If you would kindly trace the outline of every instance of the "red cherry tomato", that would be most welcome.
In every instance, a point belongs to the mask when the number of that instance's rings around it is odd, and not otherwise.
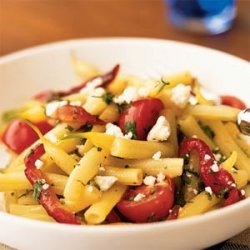
[[[243,110],[241,109],[246,109],[246,107],[245,103],[238,98],[233,96],[223,95],[222,97],[221,95],[221,100],[222,104],[234,107]]]
[[[160,112],[163,108],[163,104],[160,99],[154,98],[148,98],[140,100],[139,100],[132,103],[130,107],[121,113],[118,123],[123,133],[126,133],[126,124],[129,122],[133,122],[135,123],[135,127],[136,137],[135,139],[142,140],[146,139],[147,134],[156,122]]]
[[[163,218],[164,216],[168,215],[169,211],[173,205],[174,201],[174,190],[169,182],[163,182],[157,184],[153,186],[147,186],[143,185],[135,189],[131,189],[127,191],[121,201],[117,205],[117,207],[122,214],[128,219],[133,222],[138,223],[151,222],[156,221]],[[146,196],[138,201],[134,201],[134,198],[139,194]]]
[[[2,137],[2,141],[13,151],[18,154],[31,145],[38,139],[37,135],[31,127],[21,120],[17,119],[15,120],[14,120],[9,124],[4,132]],[[45,121],[33,124],[38,127],[42,134],[46,133],[53,128],[50,124]]]
[[[122,222],[122,221],[119,215],[113,210],[111,210],[111,211],[106,218],[106,221],[109,223],[117,223]]]

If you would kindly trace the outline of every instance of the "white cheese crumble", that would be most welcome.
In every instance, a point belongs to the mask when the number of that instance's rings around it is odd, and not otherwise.
[[[216,161],[220,161],[222,157],[223,156],[219,153],[215,154],[214,155],[214,156],[216,160]]]
[[[97,98],[95,97],[100,97],[106,92],[104,88],[99,87],[99,88],[94,89],[91,94],[93,96],[91,97]]]
[[[204,159],[206,160],[210,160],[212,158],[207,154],[206,153]]]
[[[102,80],[101,78],[97,78],[95,79],[90,82],[80,90],[80,93],[83,94],[91,95],[95,89],[96,88],[102,84]]]
[[[134,197],[134,201],[138,202],[142,200],[142,199],[146,197],[144,194],[140,193],[139,193]]]
[[[5,169],[8,165],[10,162],[12,157],[11,156],[11,155],[4,146],[0,145],[0,169]]]
[[[123,92],[120,96],[114,98],[113,101],[118,104],[126,103],[128,104],[132,102],[148,96],[150,91],[146,88],[139,88],[139,89],[132,86],[128,86]]]
[[[179,84],[171,90],[171,101],[177,105],[178,107],[183,108],[186,106],[190,98],[191,88],[190,86],[184,86],[186,85],[182,84],[183,83]]]
[[[42,185],[42,188],[43,190],[47,190],[49,188],[49,184],[46,183]]]
[[[134,101],[138,100],[139,96],[137,90],[137,88],[130,86],[126,88],[120,96],[114,98],[113,100],[114,102],[119,104],[126,103],[128,104],[132,102],[133,101]]]
[[[38,158],[35,162],[35,164],[34,164],[37,169],[40,169],[44,164],[44,162],[39,159]]]
[[[195,96],[191,95],[188,102],[192,105],[196,105],[198,102],[197,98]]]
[[[206,188],[205,186],[205,192],[206,192],[210,195],[214,194],[213,193],[211,187],[207,186]]]
[[[123,138],[130,139],[133,137],[133,133],[131,131],[129,132],[123,136],[125,137]]]
[[[156,177],[152,176],[146,176],[143,181],[144,184],[149,186],[153,186],[156,180]]]
[[[148,134],[147,139],[149,141],[166,141],[168,138],[170,134],[170,127],[169,123],[164,116],[160,116],[157,120],[155,124],[152,128]]]
[[[215,162],[214,162],[211,167],[212,172],[218,172],[219,171],[219,167],[217,163]]]
[[[123,134],[120,128],[120,127],[117,126],[111,123],[107,123],[106,126],[106,131],[105,133],[109,135],[113,135],[117,137],[123,137]]]
[[[232,183],[231,186],[232,187],[236,188],[238,186],[234,183]]]
[[[157,151],[152,157],[152,159],[157,160],[159,160],[161,157],[161,151]]]
[[[68,101],[54,101],[52,102],[51,102],[46,105],[45,112],[46,116],[53,117],[53,116],[58,108],[59,108],[68,104]]]
[[[166,177],[165,176],[163,173],[159,173],[157,176],[157,182],[159,183],[164,181]]]
[[[102,191],[106,191],[110,188],[111,188],[113,184],[117,181],[117,178],[113,176],[96,176],[95,179],[94,179],[97,184],[101,190]]]
[[[242,196],[244,196],[246,192],[244,192],[246,191],[242,189],[241,191],[240,191]]]

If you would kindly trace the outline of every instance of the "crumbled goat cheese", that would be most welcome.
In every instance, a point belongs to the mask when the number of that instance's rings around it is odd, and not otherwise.
[[[152,159],[157,160],[159,160],[161,157],[161,151],[157,151],[152,157]]]
[[[44,164],[44,162],[39,159],[38,158],[35,162],[35,164],[34,164],[37,169],[40,169]]]
[[[139,193],[134,197],[134,201],[138,202],[142,200],[142,199],[146,197],[144,194],[140,193]]]
[[[80,90],[81,95],[82,94],[86,94],[89,95],[93,94],[93,92],[96,88],[102,84],[102,80],[101,78],[97,78],[91,81],[85,86]]]
[[[123,136],[125,137],[123,138],[130,139],[133,137],[133,133],[131,131],[129,132]]]
[[[222,157],[223,156],[219,153],[215,154],[214,155],[214,156],[216,160],[216,161],[220,161]]]
[[[245,190],[241,189],[243,190],[240,191],[242,196],[246,195],[245,194]]]
[[[198,102],[197,98],[195,96],[191,95],[188,102],[192,105],[196,105]]]
[[[132,101],[136,101],[139,97],[137,90],[135,87],[130,86],[126,88],[120,96],[116,97],[113,99],[115,103],[121,104],[124,103],[128,103],[128,104],[132,102]]]
[[[207,154],[206,153],[204,159],[206,160],[210,160],[212,158]]]
[[[218,172],[219,171],[219,167],[216,162],[214,162],[211,167],[212,172]]]
[[[206,192],[211,195],[212,195],[213,192],[212,191],[211,187],[207,186],[206,188],[205,186],[205,192]]]
[[[160,116],[157,120],[155,124],[152,128],[148,134],[147,139],[149,141],[163,141],[167,140],[170,134],[170,127],[169,123],[164,116]]]
[[[191,91],[191,87],[190,86],[186,86],[183,84],[179,84],[171,90],[171,101],[181,108],[184,108],[187,104],[189,100]]]
[[[94,97],[100,97],[106,92],[104,88],[99,87],[99,88],[94,89],[92,93],[91,92],[92,97],[96,98]]]
[[[49,188],[49,184],[45,183],[46,184],[43,184],[42,188],[43,190],[47,190]]]
[[[117,126],[111,123],[107,123],[106,126],[106,132],[104,133],[111,135],[113,135],[117,137],[122,137],[124,136],[120,128],[120,127]]]
[[[95,179],[94,179],[97,184],[101,190],[102,191],[107,191],[117,180],[117,178],[113,176],[96,176]]]
[[[5,169],[7,167],[11,160],[11,155],[4,146],[0,145],[0,169]]]
[[[156,181],[156,177],[152,176],[146,176],[143,181],[144,184],[150,186],[154,185],[155,181]]]
[[[132,102],[133,101],[140,100],[138,99],[144,98],[148,96],[150,91],[146,88],[140,88],[138,89],[132,86],[130,86],[126,88],[120,96],[114,98],[113,101],[118,104],[126,103],[128,104]]]
[[[234,183],[232,183],[231,186],[232,187],[236,188],[238,186]]]
[[[48,103],[46,106],[45,110],[45,114],[50,117],[54,117],[53,116],[58,108],[59,108],[68,104],[68,101],[55,101]]]
[[[157,176],[157,182],[159,183],[164,181],[165,179],[165,175],[163,173],[159,173]]]

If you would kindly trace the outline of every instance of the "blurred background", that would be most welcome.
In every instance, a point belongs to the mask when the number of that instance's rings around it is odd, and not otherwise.
[[[161,38],[175,40],[197,44],[213,48],[230,53],[250,61],[250,0],[236,0],[237,14],[231,29],[224,33],[216,35],[202,34],[195,32],[189,32],[178,28],[170,20],[170,5],[178,0],[169,0],[168,4],[162,0],[0,0],[0,55],[4,55],[15,51],[36,45],[61,40],[77,38],[123,36]],[[205,0],[210,4],[213,0]],[[180,0],[183,2],[190,0]]]

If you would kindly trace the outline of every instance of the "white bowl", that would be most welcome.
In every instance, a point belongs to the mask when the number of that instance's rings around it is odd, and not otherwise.
[[[250,67],[248,62],[230,55],[210,49],[178,42],[150,39],[111,38],[113,39],[89,39],[61,42],[29,49],[0,58],[0,71],[1,81],[0,104],[1,110],[8,108],[16,107],[35,93],[44,89],[59,88],[65,88],[80,81],[75,75],[70,64],[69,55],[70,51],[74,50],[80,58],[97,65],[103,70],[107,70],[117,63],[121,64],[122,72],[126,74],[144,75],[149,77],[155,74],[167,72],[176,72],[188,69],[196,75],[204,85],[217,93],[239,96],[250,105],[249,94]],[[106,250],[117,249],[151,249],[197,249],[207,247],[227,239],[242,231],[250,226],[250,197],[237,204],[202,215],[176,221],[163,222],[148,224],[116,226],[72,226],[29,220],[0,212],[0,241],[18,249],[75,249],[102,249]]]

